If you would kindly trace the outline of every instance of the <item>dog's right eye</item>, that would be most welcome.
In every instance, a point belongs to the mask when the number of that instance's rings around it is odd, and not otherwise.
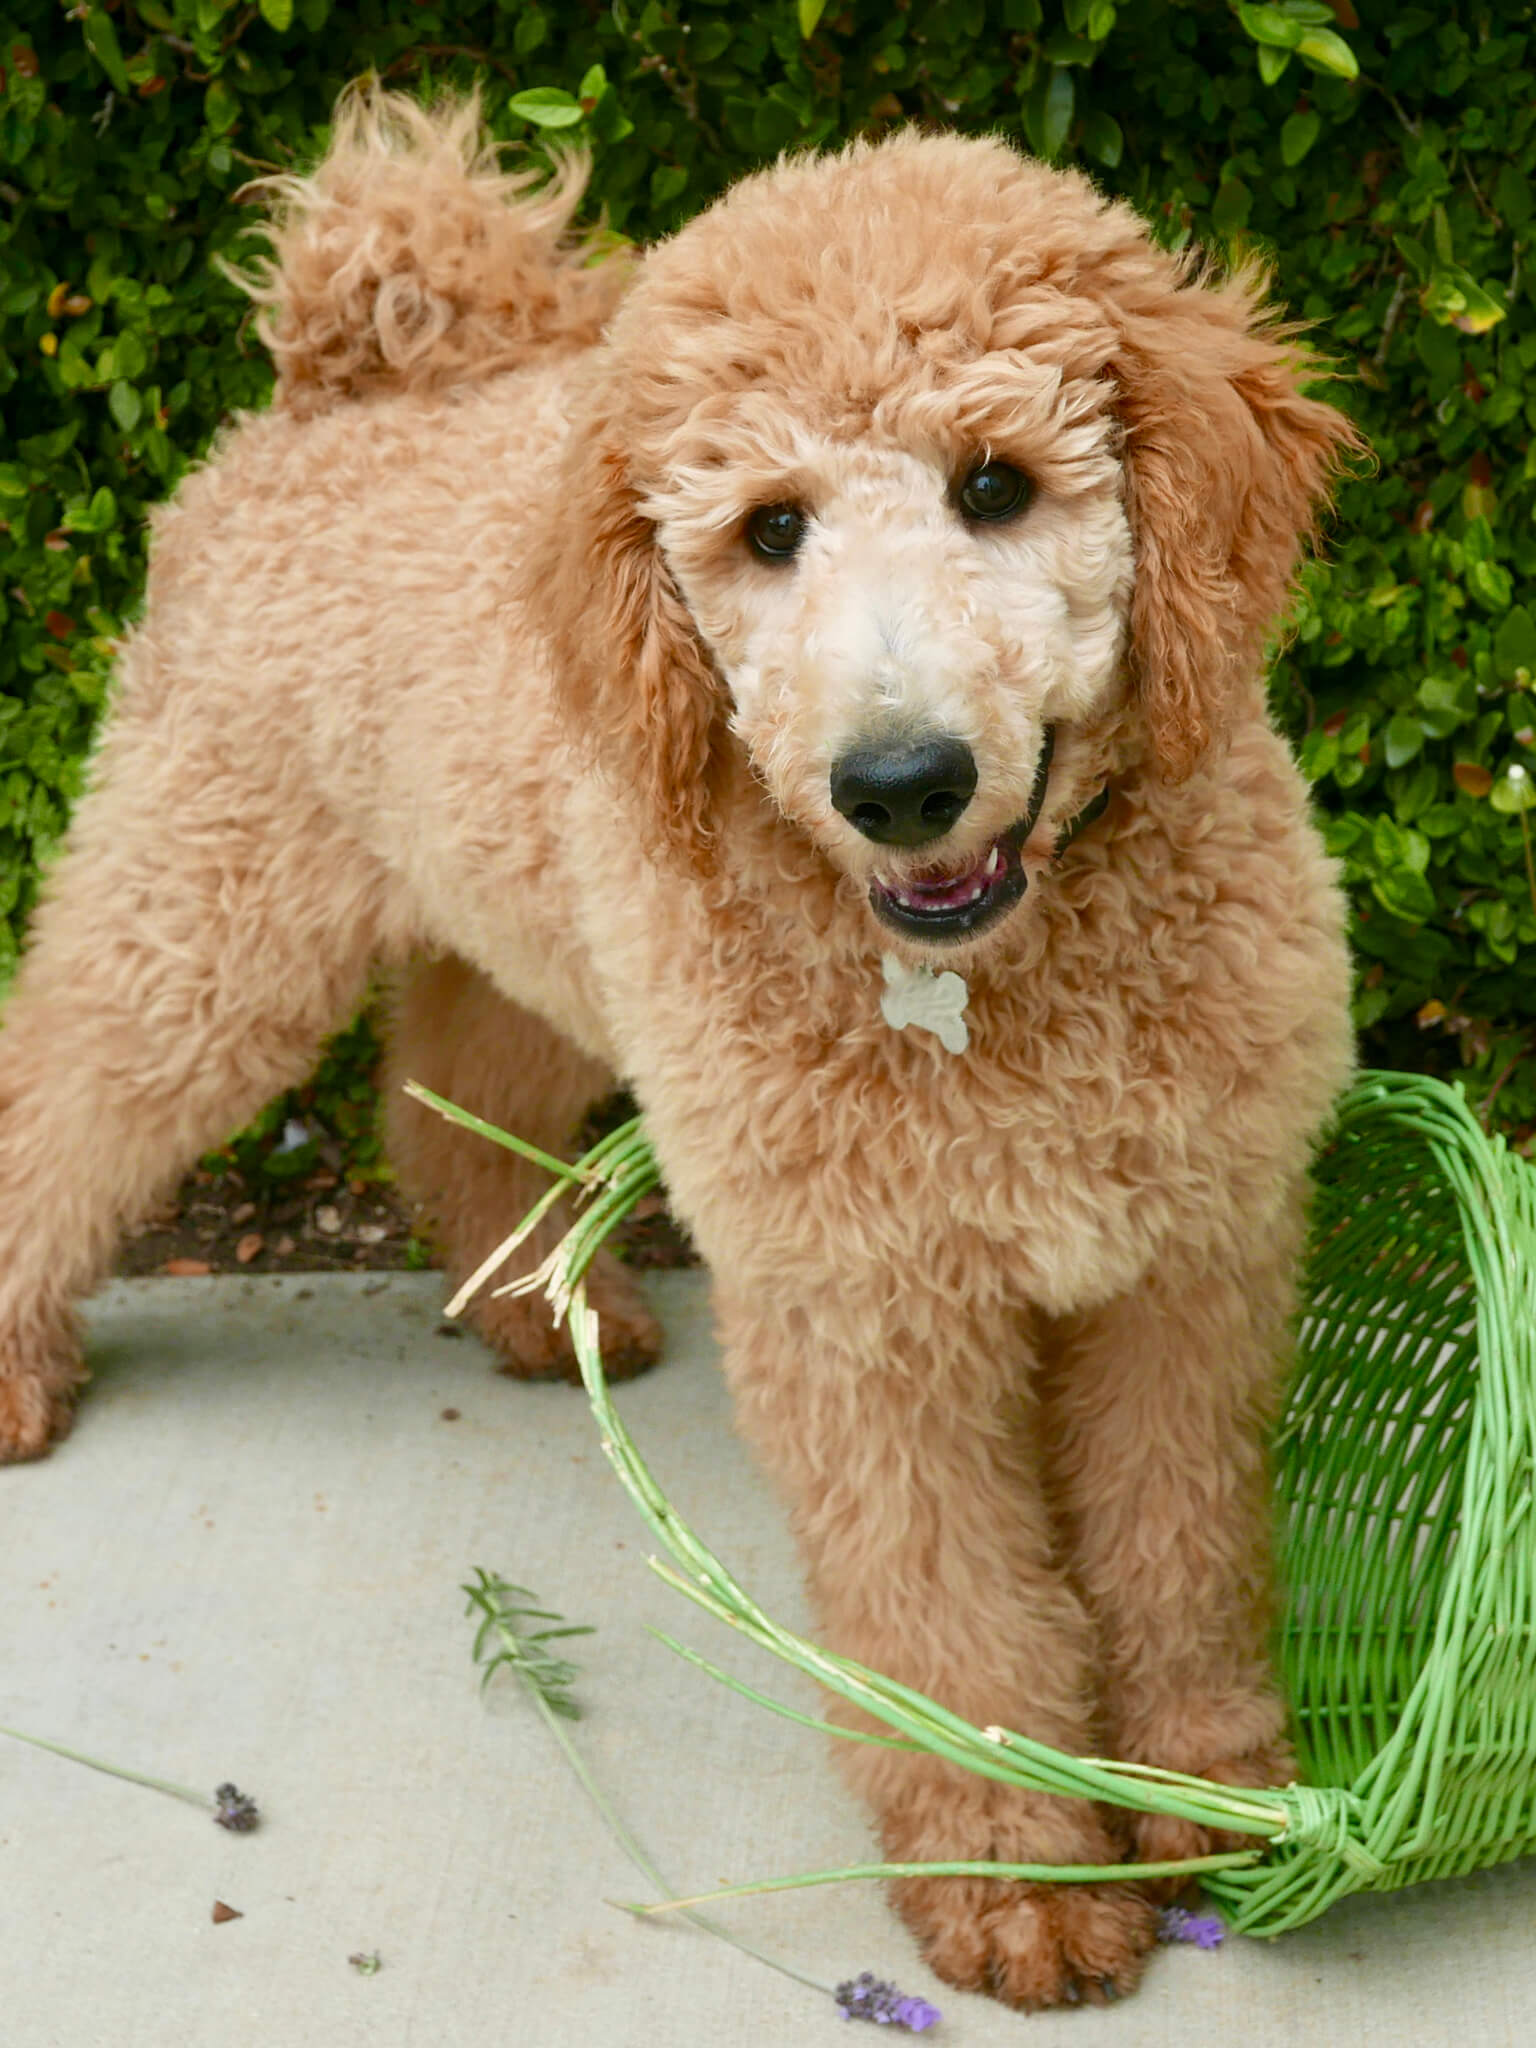
[[[775,504],[758,508],[750,517],[746,529],[749,542],[755,553],[767,560],[782,560],[794,555],[805,534],[806,518],[801,509],[789,504]]]

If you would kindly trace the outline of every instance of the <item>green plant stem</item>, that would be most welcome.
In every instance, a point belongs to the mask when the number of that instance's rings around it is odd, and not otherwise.
[[[577,1166],[560,1159],[458,1107],[413,1079],[402,1084],[404,1092],[450,1121],[512,1151],[561,1180],[589,1188],[600,1184],[602,1176],[585,1165]]]
[[[215,1801],[191,1788],[97,1758],[60,1743],[8,1726],[0,1725],[0,1734],[75,1762],[102,1773],[155,1790],[211,1811],[215,1810]]]
[[[987,1877],[1019,1882],[1060,1883],[1098,1883],[1129,1880],[1148,1881],[1251,1866],[1258,1859],[1255,1851],[1240,1851],[1172,1861],[1107,1865],[1043,1865],[961,1860],[864,1864],[723,1886],[710,1893],[686,1899],[671,1898],[652,1904],[622,1902],[623,1909],[639,1917],[651,1917],[725,1899],[859,1880],[884,1880],[945,1875]]]

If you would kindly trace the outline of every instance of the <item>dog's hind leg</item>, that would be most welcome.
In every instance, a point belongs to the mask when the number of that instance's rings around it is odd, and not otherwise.
[[[549,1185],[548,1176],[509,1151],[456,1127],[403,1093],[403,1082],[414,1079],[481,1117],[557,1156],[567,1154],[585,1111],[614,1086],[612,1074],[542,1020],[506,999],[477,971],[452,955],[421,963],[402,986],[395,1003],[385,1087],[390,1154],[406,1194],[420,1205],[457,1281],[462,1281],[515,1227]],[[489,1288],[535,1267],[570,1222],[562,1204],[477,1298],[469,1316],[512,1376],[580,1378],[569,1340],[541,1295],[494,1297]],[[631,1273],[604,1253],[587,1275],[588,1298],[599,1316],[605,1366],[610,1377],[628,1377],[656,1362],[662,1336]]]
[[[101,1277],[121,1228],[203,1149],[227,1136],[281,1088],[303,1078],[322,1040],[359,997],[376,939],[385,886],[378,872],[313,800],[291,758],[235,767],[214,735],[192,732],[186,716],[122,721],[110,733],[40,908],[26,955],[0,1021],[0,1461],[39,1455],[68,1425],[73,1385],[83,1377],[71,1300]]]

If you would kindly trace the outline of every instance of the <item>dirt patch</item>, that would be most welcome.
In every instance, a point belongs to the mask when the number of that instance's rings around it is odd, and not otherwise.
[[[411,1269],[437,1263],[428,1249],[414,1237],[410,1217],[390,1187],[362,1181],[349,1182],[326,1170],[299,1182],[253,1187],[237,1169],[219,1174],[201,1169],[188,1177],[169,1201],[125,1235],[116,1269],[121,1276],[239,1272],[252,1273]]]
[[[298,1179],[275,1182],[232,1166],[217,1172],[202,1168],[187,1177],[172,1199],[126,1234],[115,1271],[123,1276],[414,1270],[441,1263],[415,1230],[411,1213],[388,1182],[352,1177],[327,1165]],[[698,1263],[692,1245],[658,1193],[643,1199],[611,1241],[625,1261],[639,1268],[672,1269]],[[604,1125],[596,1118],[582,1137],[589,1143]],[[622,1102],[610,1114],[610,1123],[625,1113]]]

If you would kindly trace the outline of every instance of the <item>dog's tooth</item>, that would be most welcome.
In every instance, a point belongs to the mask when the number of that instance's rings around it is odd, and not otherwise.
[[[1000,847],[994,845],[989,856],[986,871],[988,878],[995,877],[1002,865],[1002,855]]]

